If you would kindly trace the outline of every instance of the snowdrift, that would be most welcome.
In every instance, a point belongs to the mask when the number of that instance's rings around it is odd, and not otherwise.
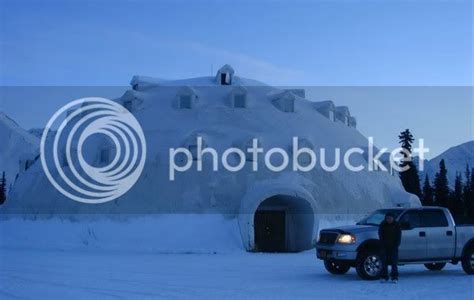
[[[13,218],[0,223],[0,248],[9,249],[24,249],[78,251],[161,253],[221,253],[242,252],[243,248],[236,220],[218,214],[205,215],[181,214],[183,215],[165,215],[134,217],[129,216],[113,219],[109,217],[85,216],[58,216],[48,219],[27,219]]]

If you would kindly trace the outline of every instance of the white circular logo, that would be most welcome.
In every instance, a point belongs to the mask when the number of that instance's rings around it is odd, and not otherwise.
[[[64,195],[73,200],[84,203],[98,204],[114,200],[128,191],[137,181],[143,170],[146,157],[146,142],[142,128],[134,116],[120,104],[105,98],[92,97],[79,99],[71,102],[59,109],[51,118],[44,129],[41,141],[41,161],[45,174],[53,186]],[[89,156],[100,162],[99,165],[92,165],[84,157],[84,145],[87,139],[97,134],[102,135],[108,139],[109,143],[105,145],[100,143],[92,145],[88,152]],[[113,158],[109,159],[112,149],[115,154]]]

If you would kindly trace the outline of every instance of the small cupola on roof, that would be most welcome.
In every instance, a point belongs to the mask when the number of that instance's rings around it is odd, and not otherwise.
[[[132,87],[132,89],[138,91],[142,91],[157,87],[159,86],[159,84],[160,80],[151,77],[134,75],[130,83]]]
[[[220,85],[231,85],[233,82],[234,70],[230,65],[226,64],[217,71],[216,78],[216,82]]]
[[[272,97],[272,102],[275,107],[281,111],[291,113],[295,112],[295,99],[296,97],[293,93],[289,91],[284,91],[280,93],[273,96]]]
[[[357,121],[355,117],[351,116],[349,119],[349,127],[356,128],[357,126]]]
[[[349,126],[350,114],[350,112],[347,106],[340,106],[336,107],[336,120],[337,120],[343,123],[348,126]]]
[[[287,91],[291,92],[297,96],[302,98],[306,98],[306,94],[305,89],[299,88],[294,88],[290,89],[284,89]]]
[[[176,96],[173,106],[176,109],[193,109],[195,106],[198,98],[196,93],[195,90],[188,86],[183,86],[185,87],[180,88]]]
[[[334,101],[328,100],[327,101],[315,102],[314,101],[313,105],[318,112],[330,120],[334,122],[335,120],[335,115],[336,107],[333,102]]]

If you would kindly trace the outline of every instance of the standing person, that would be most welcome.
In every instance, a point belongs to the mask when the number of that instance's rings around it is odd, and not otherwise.
[[[382,253],[383,267],[381,277],[383,282],[387,282],[389,278],[388,275],[388,265],[391,264],[391,271],[390,275],[392,282],[396,283],[398,280],[398,250],[400,245],[401,239],[401,229],[399,223],[395,220],[393,214],[387,213],[384,220],[380,225],[378,234],[382,245]]]

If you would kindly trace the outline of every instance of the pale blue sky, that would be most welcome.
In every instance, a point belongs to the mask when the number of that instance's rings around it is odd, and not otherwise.
[[[472,86],[473,7],[471,1],[350,1],[175,1],[22,1],[0,1],[0,84],[4,86],[19,85],[93,86],[109,85],[126,86],[134,74],[168,78],[181,78],[208,75],[224,63],[233,64],[237,74],[276,85],[319,86]],[[359,128],[365,135],[373,135],[384,144],[391,145],[397,132],[409,126],[417,136],[429,137],[430,146],[435,154],[451,146],[474,138],[472,90],[454,89],[448,95],[431,90],[412,94],[402,93],[401,99],[394,97],[392,92],[377,93],[351,93],[341,90],[309,90],[313,98],[332,98],[338,104],[349,104],[359,121]],[[41,127],[62,101],[72,100],[51,97],[48,104],[33,99],[15,98],[12,93],[1,93],[0,107],[25,127]],[[429,116],[444,118],[444,122],[429,122]],[[407,107],[411,110],[407,118]]]

